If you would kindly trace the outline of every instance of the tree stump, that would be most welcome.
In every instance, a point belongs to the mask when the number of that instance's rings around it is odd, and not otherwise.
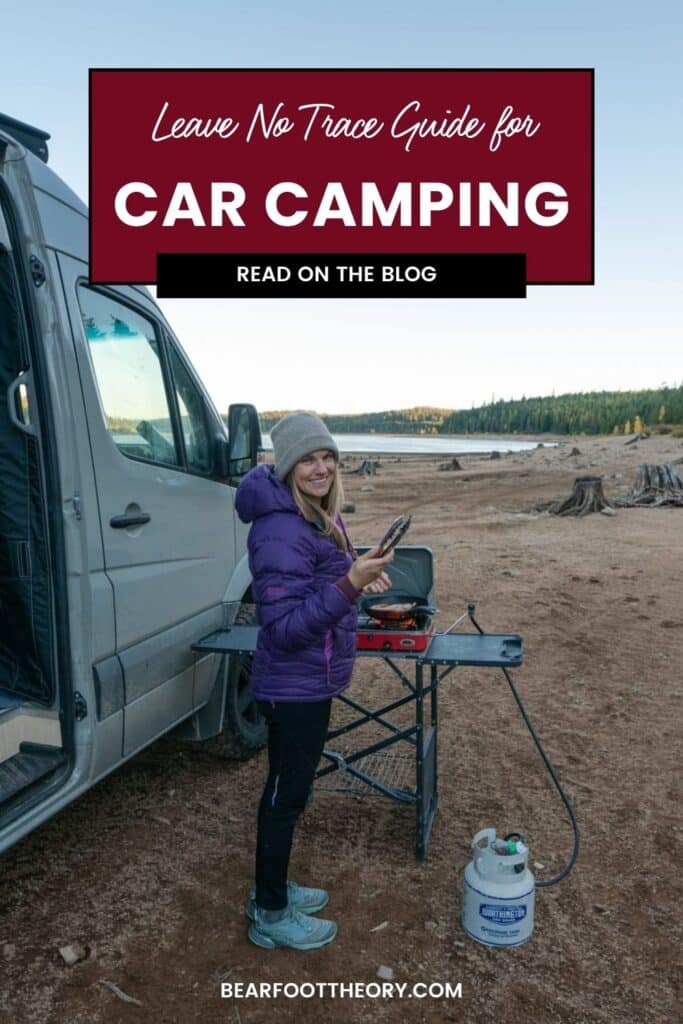
[[[602,477],[587,476],[575,478],[571,494],[566,499],[545,503],[537,507],[537,511],[545,511],[555,515],[566,516],[570,515],[580,517],[593,512],[601,512],[607,510],[612,510],[612,506],[603,493]]]
[[[378,467],[380,466],[379,460],[374,460],[364,459],[358,467],[352,470],[346,470],[344,471],[346,475],[356,475],[367,476],[376,475]]]
[[[683,483],[672,464],[641,464],[638,468],[634,487],[630,492],[616,499],[614,504],[620,507],[640,507],[645,506],[654,507],[664,505],[683,506]]]

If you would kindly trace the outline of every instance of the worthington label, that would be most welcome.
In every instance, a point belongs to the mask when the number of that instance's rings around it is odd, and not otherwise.
[[[526,918],[527,910],[526,906],[521,905],[513,906],[509,905],[503,906],[491,904],[481,903],[479,907],[479,912],[480,916],[487,920],[500,925],[509,924],[514,924]]]

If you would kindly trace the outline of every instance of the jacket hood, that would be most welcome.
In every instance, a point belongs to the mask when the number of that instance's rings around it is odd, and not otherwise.
[[[237,489],[235,507],[240,519],[245,523],[250,523],[262,516],[275,512],[287,512],[300,514],[289,487],[278,479],[272,466],[259,465],[253,468],[244,478]]]

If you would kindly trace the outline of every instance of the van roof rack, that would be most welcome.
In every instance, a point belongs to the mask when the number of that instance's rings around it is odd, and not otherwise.
[[[47,140],[51,137],[50,134],[38,128],[0,113],[0,129],[4,129],[31,152],[47,164],[49,155],[48,151]]]

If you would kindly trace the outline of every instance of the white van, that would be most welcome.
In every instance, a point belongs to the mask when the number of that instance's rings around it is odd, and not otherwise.
[[[88,214],[85,205],[47,166],[47,134],[0,114],[0,851],[19,839],[157,737],[174,728],[182,738],[207,741],[218,753],[244,755],[264,744],[264,728],[251,697],[247,662],[193,654],[192,643],[224,624],[225,610],[248,600],[250,580],[246,556],[246,530],[234,514],[234,485],[256,461],[260,435],[254,406],[231,406],[228,430],[155,302],[143,287],[92,287],[88,280]]]

